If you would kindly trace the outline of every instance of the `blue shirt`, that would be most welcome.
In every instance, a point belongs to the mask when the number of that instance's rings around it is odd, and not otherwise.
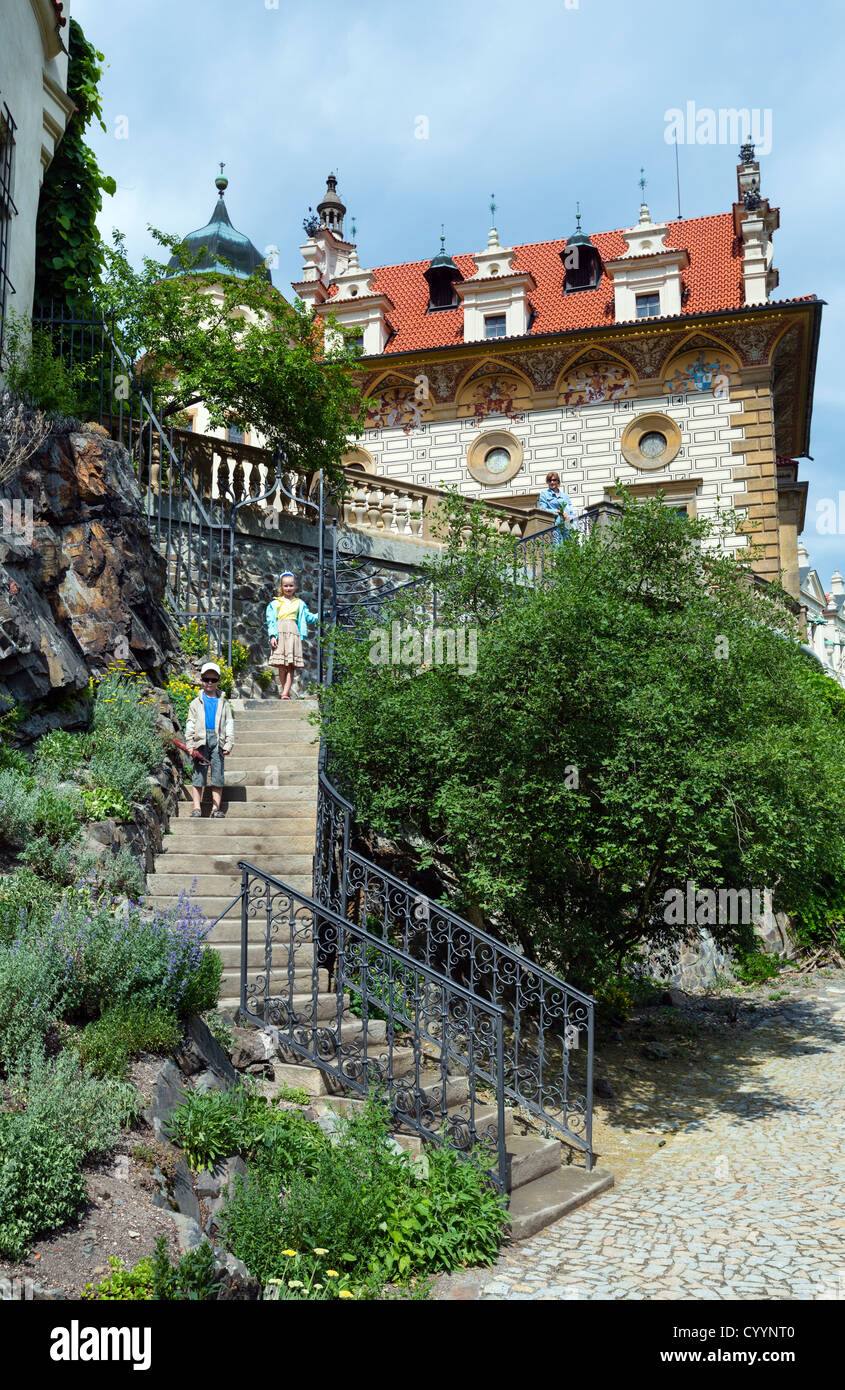
[[[567,494],[562,491],[556,493],[548,486],[539,494],[538,501],[539,508],[556,514],[555,525],[562,525],[572,521],[574,514],[571,500]],[[564,511],[568,511],[568,517],[563,516]]]
[[[210,696],[203,693],[203,701],[205,709],[205,725],[207,730],[214,730],[216,723],[216,719],[219,696]]]

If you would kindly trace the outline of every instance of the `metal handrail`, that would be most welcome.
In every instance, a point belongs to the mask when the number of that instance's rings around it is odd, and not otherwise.
[[[272,1031],[278,1046],[313,1062],[347,1089],[366,1095],[374,1085],[385,1092],[396,1119],[425,1139],[448,1142],[458,1149],[485,1150],[495,1158],[496,1183],[503,1192],[507,1184],[504,1095],[504,1009],[323,904],[247,861],[240,860],[241,943],[240,1018]],[[263,915],[264,960],[259,975],[249,981],[250,923]],[[490,1125],[477,1090],[479,1080],[495,1088],[496,1124]],[[349,1028],[347,993],[357,995],[361,1009],[361,1029]],[[452,1104],[455,1067],[465,1073],[467,1098]],[[374,1009],[385,1015],[384,1042],[369,1037]],[[321,990],[320,971],[328,971],[334,988]],[[436,1059],[434,1080],[423,1047]],[[287,958],[274,964],[274,950]]]

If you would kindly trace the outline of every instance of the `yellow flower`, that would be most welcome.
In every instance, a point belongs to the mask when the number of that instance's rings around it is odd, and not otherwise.
[[[348,1290],[339,1290],[338,1297],[343,1299],[354,1298],[354,1294]]]
[[[282,1285],[284,1281],[279,1278],[269,1278],[266,1282],[270,1285]]]
[[[280,1252],[284,1255],[290,1257],[296,1256],[297,1252],[291,1249],[287,1249]]]
[[[317,1283],[313,1285],[313,1290],[320,1290],[324,1287],[322,1283]]]
[[[330,1270],[325,1271],[326,1277],[331,1278],[338,1278],[340,1274],[336,1271]]]
[[[329,1253],[327,1249],[321,1248],[314,1248],[314,1254],[320,1256],[324,1255]]]
[[[289,1281],[289,1288],[303,1288],[304,1286],[303,1282],[298,1280],[293,1280]]]

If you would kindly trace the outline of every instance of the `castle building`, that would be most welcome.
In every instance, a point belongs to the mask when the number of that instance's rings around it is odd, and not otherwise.
[[[799,540],[798,547],[800,598],[807,630],[807,641],[828,673],[845,687],[845,581],[838,569],[832,573],[829,592],[825,590],[818,571],[812,566],[806,547]]]
[[[772,237],[780,216],[763,195],[753,144],[741,149],[732,209],[704,217],[656,223],[645,200],[633,227],[587,235],[578,224],[570,238],[504,247],[494,226],[481,250],[451,257],[443,243],[432,259],[365,269],[354,242],[344,238],[345,212],[333,174],[302,246],[303,273],[292,289],[322,317],[331,318],[358,338],[363,353],[358,381],[369,401],[366,432],[344,461],[390,486],[458,487],[461,493],[530,509],[554,469],[578,510],[613,494],[619,479],[641,497],[662,491],[668,504],[705,517],[733,508],[740,516],[728,545],[761,547],[756,571],[799,595],[798,537],[803,526],[807,484],[798,478],[798,460],[808,454],[813,385],[822,303],[815,295],[775,301],[778,273],[772,263]]]
[[[67,95],[68,50],[65,43],[70,7],[69,0],[3,0],[0,16],[0,356],[2,351],[4,317],[11,311],[25,318],[31,314],[35,280],[36,224],[41,184],[75,107]]]

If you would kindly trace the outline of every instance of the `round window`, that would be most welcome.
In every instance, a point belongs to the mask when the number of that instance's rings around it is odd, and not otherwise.
[[[668,444],[666,436],[658,431],[649,431],[641,436],[639,443],[639,451],[646,458],[658,458],[666,451]]]
[[[509,467],[511,460],[511,456],[507,449],[500,447],[491,448],[485,455],[484,460],[484,465],[490,473],[497,474],[504,472]]]

